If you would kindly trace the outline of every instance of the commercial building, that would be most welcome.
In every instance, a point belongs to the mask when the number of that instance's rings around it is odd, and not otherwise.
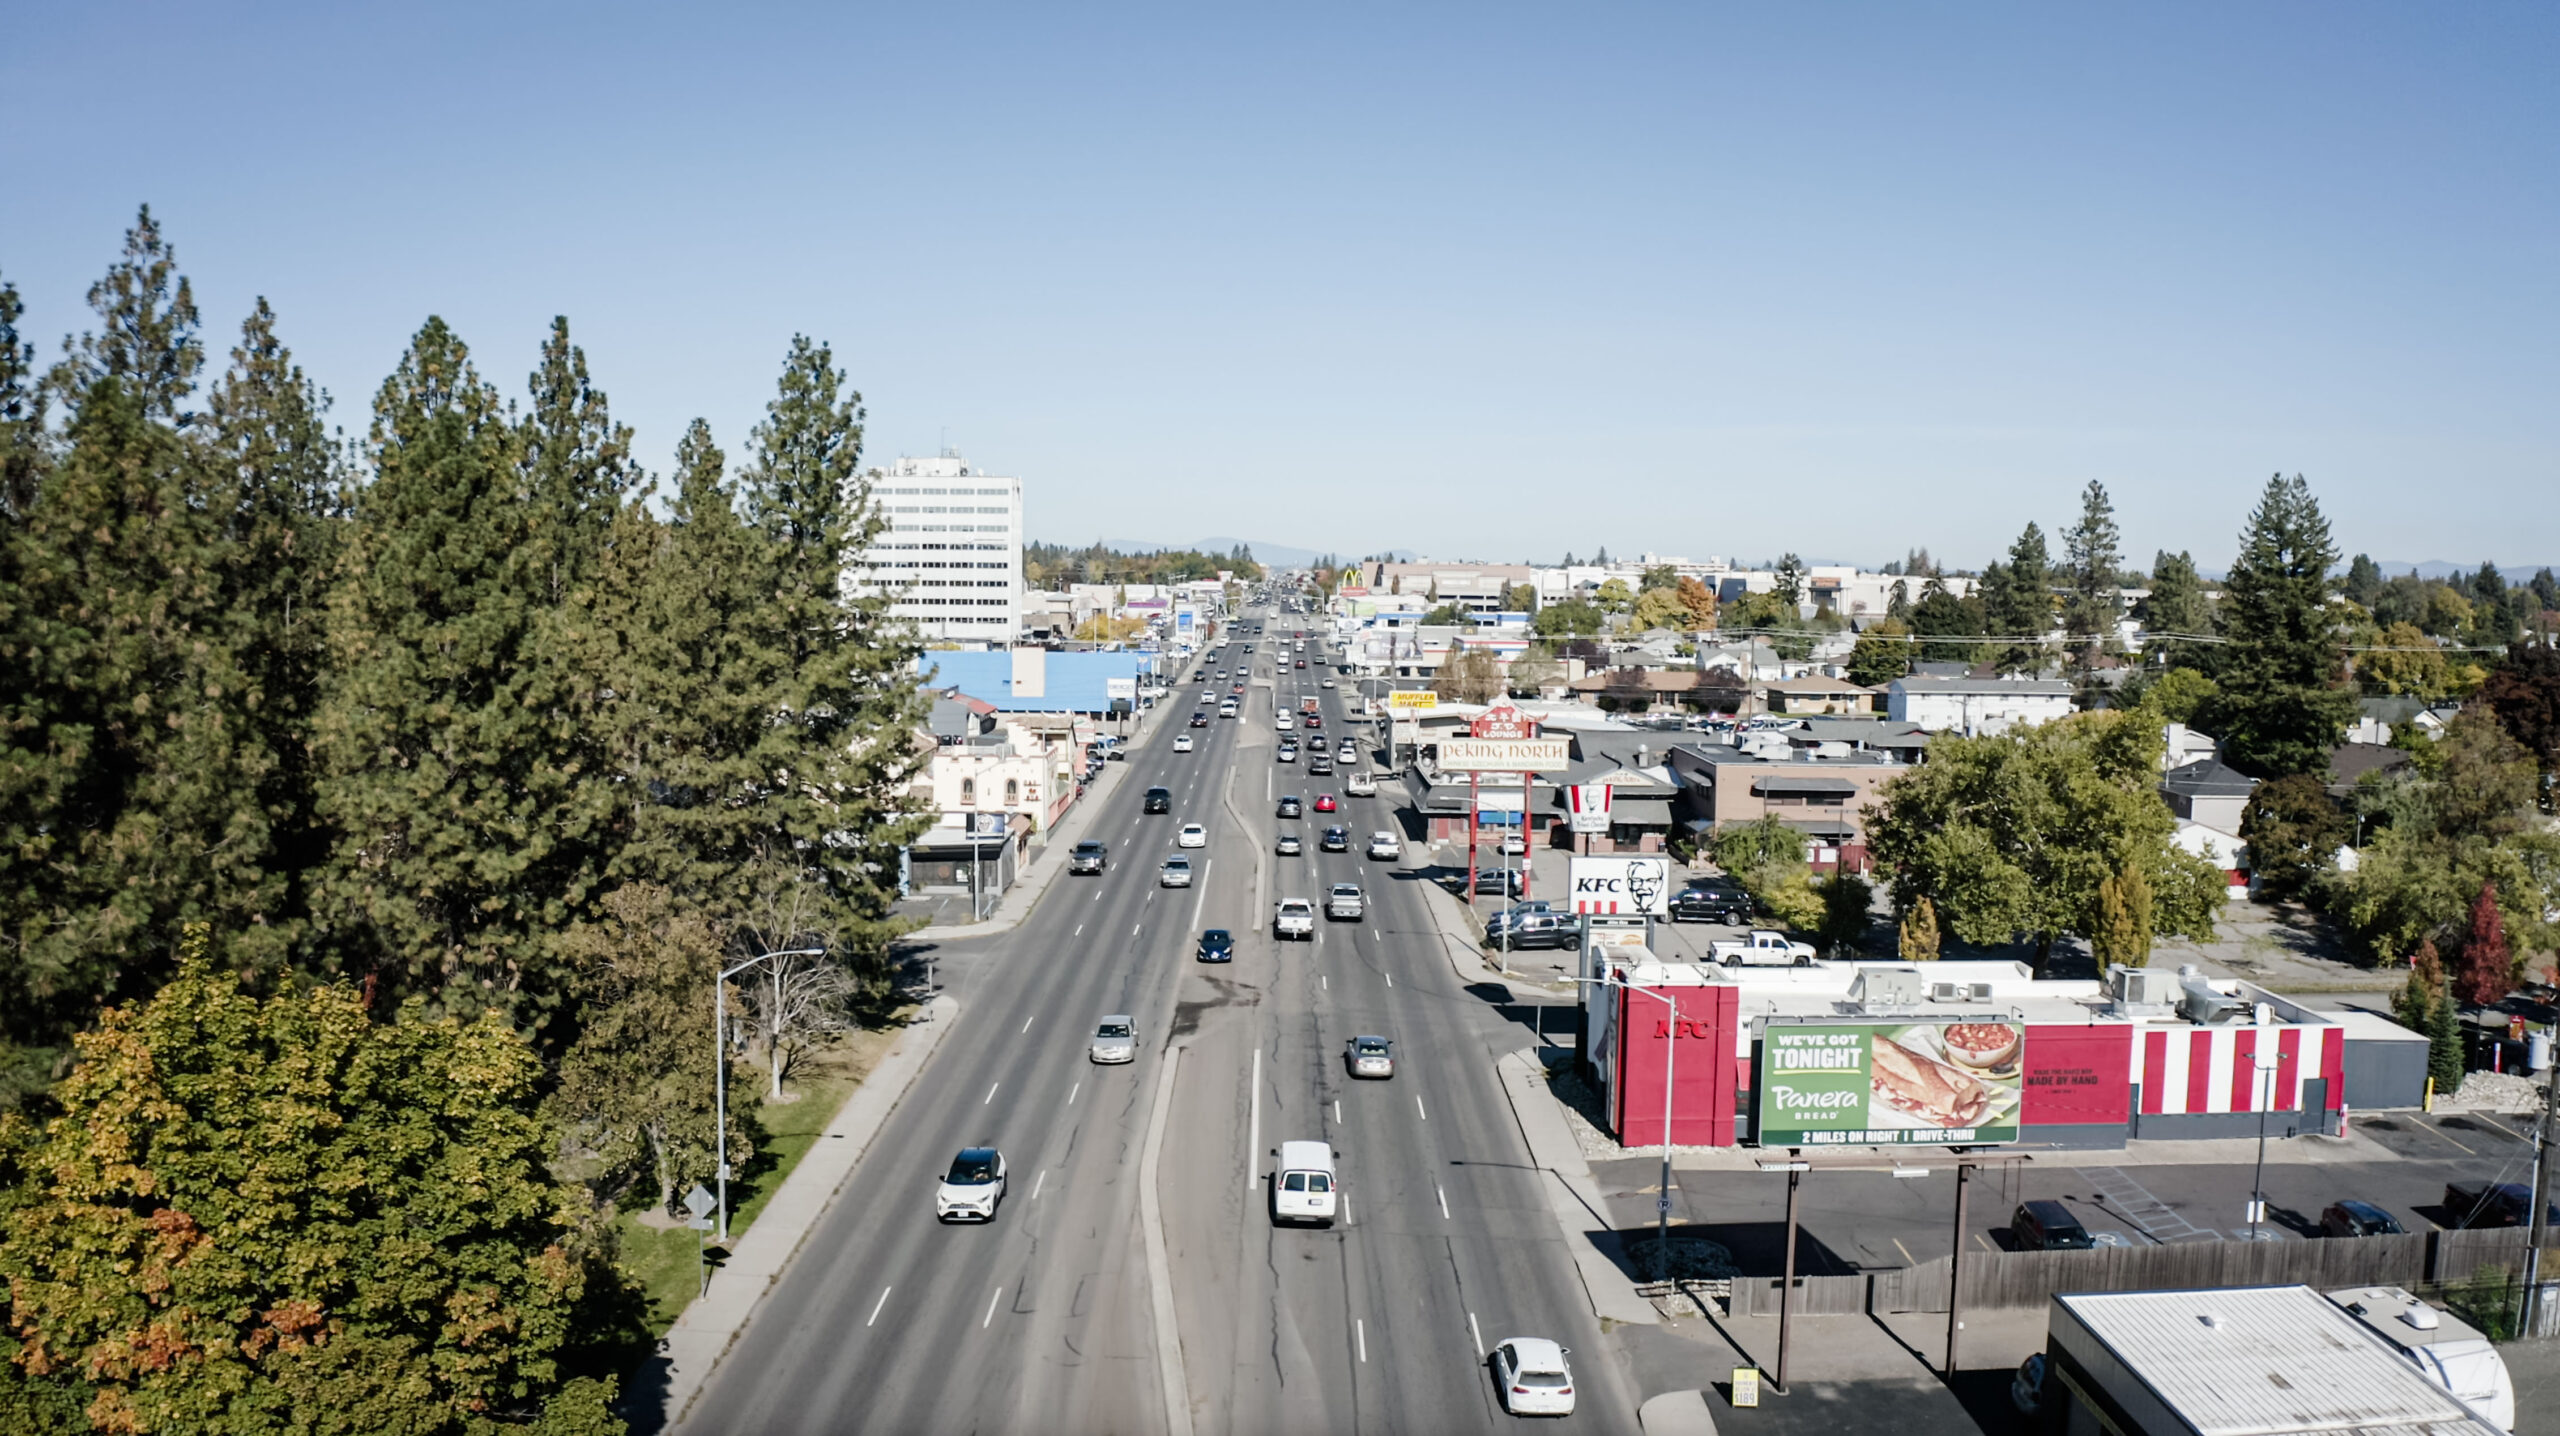
[[[2006,677],[1978,678],[1913,674],[1894,680],[1888,687],[1887,716],[1932,732],[1954,732],[1972,736],[1996,734],[2015,726],[2035,725],[2067,716],[2073,711],[2073,686],[2065,681]]]
[[[955,450],[933,458],[899,458],[887,467],[871,471],[872,498],[887,524],[860,556],[847,581],[896,593],[893,615],[911,620],[925,641],[1000,647],[1011,644],[1020,626],[1023,567],[1022,485],[1018,478],[990,475],[964,462]]]
[[[1868,820],[1882,785],[1910,769],[1909,749],[1858,749],[1845,742],[1827,742],[1808,748],[1794,746],[1783,734],[1755,735],[1742,746],[1708,743],[1680,743],[1669,749],[1669,770],[1681,789],[1674,808],[1686,829],[1703,834],[1773,816],[1806,834],[1814,862],[1828,864],[1847,860],[1853,868],[1862,867]]]

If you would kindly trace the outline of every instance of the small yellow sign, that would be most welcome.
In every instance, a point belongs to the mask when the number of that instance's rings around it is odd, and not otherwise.
[[[1413,691],[1394,691],[1384,695],[1387,707],[1392,710],[1405,711],[1428,711],[1436,709],[1439,700],[1437,694],[1428,690]]]
[[[1759,1403],[1759,1373],[1755,1367],[1738,1367],[1733,1369],[1731,1383],[1732,1396],[1731,1405],[1737,1408],[1756,1407]]]

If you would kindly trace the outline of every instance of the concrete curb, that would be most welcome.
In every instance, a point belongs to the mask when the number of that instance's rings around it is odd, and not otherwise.
[[[1180,1342],[1158,1188],[1159,1159],[1183,1047],[1176,1047],[1166,1055],[1142,1151],[1141,1180],[1141,1220],[1146,1246],[1155,1343],[1169,1436],[1190,1436],[1194,1429]]]
[[[656,1366],[662,1389],[657,1422],[636,1415],[634,1430],[680,1430],[690,1405],[866,1152],[874,1137],[927,1063],[961,1009],[953,998],[941,995],[927,1005],[917,1021],[899,1035],[881,1061],[849,1097],[750,1228],[736,1238],[728,1261],[713,1278],[710,1290],[687,1306],[643,1370]]]
[[[1715,1436],[1717,1428],[1704,1392],[1700,1390],[1683,1390],[1657,1394],[1643,1402],[1638,1413],[1640,1427],[1646,1436]]]
[[[1517,1120],[1536,1167],[1553,1179],[1540,1184],[1572,1256],[1596,1317],[1624,1324],[1659,1324],[1660,1316],[1649,1303],[1636,1296],[1633,1283],[1588,1235],[1594,1228],[1611,1229],[1606,1202],[1538,1069],[1524,1056],[1513,1052],[1496,1060],[1497,1078]]]

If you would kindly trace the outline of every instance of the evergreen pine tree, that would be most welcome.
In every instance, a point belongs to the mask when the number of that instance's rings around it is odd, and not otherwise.
[[[755,892],[806,881],[823,894],[816,921],[859,983],[875,993],[885,988],[900,851],[927,821],[905,794],[919,763],[910,739],[930,708],[914,667],[919,648],[911,627],[891,617],[892,594],[848,582],[847,567],[886,525],[859,470],[862,408],[826,347],[796,336],[775,397],[755,432],[741,487],[742,517],[761,543],[763,611],[755,623],[777,673],[753,768],[765,779],[751,843]]]
[[[2370,611],[2383,587],[2384,579],[2376,563],[2367,554],[2359,553],[2352,560],[2342,586],[2343,595],[2350,601]]]
[[[2197,638],[2212,636],[2214,625],[2213,610],[2191,555],[2183,551],[2174,554],[2162,549],[2155,557],[2150,591],[2138,606],[2136,615],[2146,633],[2144,644],[2146,658],[2162,669],[2197,666],[2200,645],[2181,641],[2175,635]]]
[[[1937,960],[1941,951],[1941,938],[1933,901],[1924,893],[1913,903],[1899,924],[1898,937],[1898,953],[1902,960],[1916,962]]]
[[[2357,701],[2345,682],[2329,571],[2338,560],[2328,524],[2302,477],[2271,477],[2241,536],[2240,551],[2225,587],[2221,626],[2229,637],[2216,675],[2221,689],[2207,720],[2218,728],[2232,764],[2263,778],[2323,772]]]
[[[2084,674],[2094,668],[2096,657],[2112,643],[2120,611],[2120,568],[2119,529],[2113,517],[2111,498],[2102,484],[2092,479],[2084,489],[2082,517],[2065,535],[2066,564],[2069,592],[2064,621],[2065,630],[2073,635],[2078,665]]]
[[[0,516],[14,525],[29,513],[48,460],[45,396],[36,370],[34,346],[23,338],[17,326],[24,304],[14,285],[0,281]],[[0,592],[0,605],[8,602],[5,592]]]
[[[2041,674],[2049,657],[2042,638],[2051,628],[2054,616],[2053,573],[2046,542],[2038,526],[2030,522],[2009,550],[2008,563],[1986,566],[1981,591],[1991,634],[2007,639],[1995,658],[2002,670]]]

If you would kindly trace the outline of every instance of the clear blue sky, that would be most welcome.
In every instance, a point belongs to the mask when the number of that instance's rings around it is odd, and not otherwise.
[[[2222,563],[2256,487],[2275,469],[2307,473],[2348,549],[2388,558],[2560,562],[2560,82],[2560,6],[2465,4],[1411,6],[19,6],[0,30],[0,272],[20,285],[49,351],[142,200],[163,216],[222,349],[260,292],[351,430],[423,317],[444,314],[515,393],[550,316],[563,312],[653,466],[697,414],[737,453],[794,330],[830,340],[870,402],[872,454],[931,453],[943,438],[1025,482],[1035,537],[1203,537],[1509,559],[1594,550],[1885,560],[1914,545],[1978,566],[2031,518],[2058,527],[2092,476],[2115,491],[2131,557],[2167,544]]]

